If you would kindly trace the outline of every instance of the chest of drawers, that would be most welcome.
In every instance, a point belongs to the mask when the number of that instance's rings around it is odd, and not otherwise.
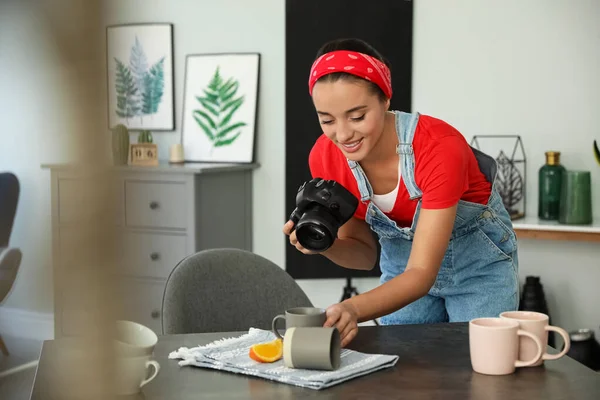
[[[172,166],[167,164],[156,167],[115,167],[115,212],[114,231],[116,239],[117,264],[115,269],[118,276],[115,294],[98,294],[98,301],[115,296],[120,300],[117,317],[142,323],[161,334],[161,305],[165,282],[172,270],[181,259],[205,248],[229,247],[252,250],[252,172],[256,165],[235,165],[223,164]],[[101,252],[102,248],[94,245],[94,240],[87,240],[81,232],[90,232],[89,225],[93,223],[85,203],[90,201],[89,185],[94,183],[74,167],[62,165],[49,165],[51,180],[52,247],[53,257],[55,337],[77,335],[86,321],[86,310],[97,305],[93,302],[82,304],[80,299],[91,296],[79,296],[78,290],[82,290],[80,271],[87,266],[81,254],[89,255],[91,251]]]

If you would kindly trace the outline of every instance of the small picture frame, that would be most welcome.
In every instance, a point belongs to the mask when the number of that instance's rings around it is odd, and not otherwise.
[[[260,67],[260,53],[218,53],[216,54],[193,54],[186,57],[182,127],[182,141],[185,152],[186,162],[233,163],[253,163],[255,159],[256,134]]]
[[[122,123],[131,131],[139,130],[170,131],[175,129],[174,81],[173,64],[173,23],[138,23],[140,24],[107,25],[106,38],[108,113],[108,129]]]

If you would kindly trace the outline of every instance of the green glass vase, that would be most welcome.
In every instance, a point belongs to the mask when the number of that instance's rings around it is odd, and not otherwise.
[[[559,218],[559,223],[566,224],[591,224],[593,219],[592,201],[591,194],[591,171],[566,171],[563,175],[561,194]]]
[[[560,163],[560,152],[549,151],[545,153],[546,159],[546,163],[539,170],[538,218],[545,220],[557,220],[559,217],[559,211],[561,192],[561,187],[563,174],[566,170]]]

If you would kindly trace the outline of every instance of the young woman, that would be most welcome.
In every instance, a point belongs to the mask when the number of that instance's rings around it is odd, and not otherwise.
[[[321,254],[340,266],[351,269],[372,269],[377,262],[377,246],[371,230],[377,234],[381,247],[380,261],[381,283],[377,288],[328,307],[326,326],[337,326],[345,347],[358,333],[358,323],[381,317],[381,324],[400,324],[466,321],[478,317],[493,316],[518,307],[518,266],[516,237],[508,214],[495,187],[497,166],[494,159],[470,147],[460,132],[445,122],[430,116],[389,110],[392,91],[389,64],[375,49],[360,40],[346,39],[327,43],[320,50],[310,72],[309,89],[323,132],[314,145],[308,158],[312,176],[338,181],[360,200],[356,213],[340,230],[334,245]],[[288,220],[283,229],[291,244],[304,254],[314,254],[298,244],[292,222]]]

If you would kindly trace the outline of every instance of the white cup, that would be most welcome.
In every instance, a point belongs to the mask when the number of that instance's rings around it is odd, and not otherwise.
[[[160,365],[155,360],[151,360],[149,355],[139,357],[119,357],[116,359],[115,380],[115,393],[119,395],[129,395],[139,393],[140,389],[155,378],[160,370]],[[148,371],[151,366],[153,370],[148,378]]]
[[[152,355],[158,339],[157,335],[149,328],[141,324],[131,321],[120,320],[116,321],[115,342],[117,357],[150,356]]]

